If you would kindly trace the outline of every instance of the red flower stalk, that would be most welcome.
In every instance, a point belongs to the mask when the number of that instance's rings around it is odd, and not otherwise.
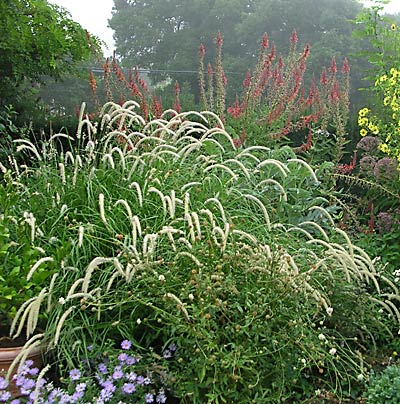
[[[306,143],[301,146],[301,150],[304,151],[304,152],[309,150],[312,146],[312,140],[313,142],[312,134],[312,130],[309,130],[309,132],[307,136],[307,140]]]
[[[124,98],[122,92],[123,91],[120,91],[118,104],[121,106],[124,104]]]
[[[298,41],[298,38],[296,30],[294,30],[291,35],[290,42],[294,45],[296,45]]]
[[[328,79],[326,68],[324,67],[322,71],[320,79],[320,83],[324,86],[328,84],[329,80]]]
[[[153,113],[154,117],[158,119],[159,118],[161,117],[163,112],[163,108],[161,100],[161,97],[160,100],[158,100],[156,95],[154,92],[152,101],[151,112]]]
[[[110,62],[109,58],[107,58],[106,61],[103,66],[104,72],[104,86],[106,94],[107,101],[113,101],[112,91],[111,91],[109,78],[111,73]]]
[[[344,74],[349,74],[350,70],[350,66],[349,65],[348,60],[345,56],[345,59],[344,59],[341,71]]]
[[[236,148],[240,147],[240,146],[244,145],[245,142],[247,137],[246,131],[247,130],[243,129],[239,138],[237,138],[233,139],[233,142]]]
[[[337,73],[337,70],[336,61],[335,57],[332,57],[331,64],[329,68],[329,70],[333,75]]]
[[[221,32],[218,32],[217,35],[216,39],[216,43],[218,47],[221,47],[223,43],[223,41],[222,37]]]
[[[209,76],[213,76],[213,72],[212,65],[209,63],[208,62],[207,69],[207,73]]]
[[[222,72],[222,81],[224,86],[226,87],[227,85],[227,81],[228,81],[226,76],[223,70]]]
[[[251,72],[249,68],[246,72],[245,79],[243,81],[243,87],[245,88],[249,88],[251,84]]]
[[[311,52],[311,48],[310,44],[306,44],[306,45],[303,52],[302,57],[303,58],[305,59],[308,58]]]
[[[96,80],[92,71],[90,69],[89,74],[89,81],[91,89],[94,95],[96,94],[97,85]]]
[[[175,96],[179,97],[178,96],[180,95],[180,87],[178,81],[176,81],[175,84]]]
[[[282,70],[284,67],[285,66],[282,55],[280,55],[278,61],[278,66],[279,70]]]
[[[206,50],[205,45],[202,43],[201,43],[198,50],[199,58],[202,59],[204,58]]]
[[[353,156],[353,159],[351,163],[347,164],[339,164],[338,167],[338,172],[342,174],[347,174],[353,171],[356,165],[356,151]]]
[[[180,89],[178,81],[176,81],[175,84],[175,100],[173,108],[176,112],[180,113],[181,111],[180,99],[179,98],[180,93]]]
[[[319,95],[317,86],[315,82],[315,78],[314,76],[311,85],[309,94],[306,100],[306,105],[309,106],[313,105],[313,103],[317,100]]]
[[[340,87],[338,82],[335,80],[332,85],[332,87],[330,93],[330,99],[334,102],[338,102],[340,99],[340,95],[341,95],[340,91]]]
[[[267,49],[269,45],[269,41],[267,33],[264,33],[262,39],[262,47],[265,51]]]
[[[228,114],[232,116],[234,118],[238,118],[242,115],[243,111],[239,103],[238,97],[236,97],[234,104],[227,109]]]
[[[181,107],[179,97],[176,97],[175,100],[173,107],[174,110],[178,113],[182,112],[181,111]]]

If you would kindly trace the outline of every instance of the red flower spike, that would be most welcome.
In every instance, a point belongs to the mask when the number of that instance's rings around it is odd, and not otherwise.
[[[341,71],[344,74],[348,74],[350,71],[350,67],[348,61],[348,60],[345,56],[345,59],[344,59]]]
[[[204,58],[205,54],[206,51],[205,46],[202,42],[199,47],[198,52],[200,58]]]
[[[245,78],[243,82],[243,87],[246,88],[250,87],[251,83],[251,73],[249,69],[248,69],[246,73]]]
[[[294,30],[291,35],[290,42],[295,45],[296,43],[297,45],[298,39],[297,32]]]
[[[267,49],[269,45],[269,41],[267,33],[264,33],[262,39],[262,47],[265,51]]]
[[[325,86],[326,85],[327,85],[329,80],[328,79],[327,74],[325,66],[322,71],[320,79],[320,83]]]
[[[179,96],[180,92],[180,87],[178,81],[176,81],[175,86],[175,95],[178,96]]]
[[[220,32],[219,33],[218,31],[216,40],[217,46],[222,46],[223,42],[222,36]]]
[[[336,74],[337,72],[336,60],[335,57],[332,57],[331,65],[330,66],[329,70],[332,74]]]

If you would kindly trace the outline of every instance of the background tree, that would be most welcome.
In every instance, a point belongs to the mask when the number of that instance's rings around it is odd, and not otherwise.
[[[351,22],[362,9],[362,5],[356,0],[188,0],[184,2],[180,0],[157,0],[150,2],[142,0],[114,0],[113,14],[108,24],[114,31],[117,54],[123,66],[129,68],[135,65],[154,70],[168,70],[173,81],[190,79],[193,90],[197,89],[197,49],[202,42],[206,49],[206,62],[213,59],[215,47],[213,42],[217,32],[221,31],[224,41],[223,45],[224,65],[229,86],[232,81],[240,85],[246,69],[253,67],[257,59],[258,49],[263,32],[267,32],[271,42],[275,42],[278,52],[286,53],[290,36],[293,30],[297,30],[300,41],[299,46],[311,43],[312,49],[311,70],[319,74],[323,65],[329,65],[332,56],[342,59],[357,47],[357,41],[350,36],[355,27]],[[184,77],[182,71],[193,72]],[[179,71],[178,76],[174,71]]]
[[[78,62],[89,58],[92,51],[99,49],[99,42],[80,26],[77,22],[73,21],[66,10],[55,5],[48,4],[46,0],[1,0],[0,6],[0,106],[12,104],[21,112],[26,108],[27,90],[38,86],[44,76],[58,79],[69,73],[73,72]]]

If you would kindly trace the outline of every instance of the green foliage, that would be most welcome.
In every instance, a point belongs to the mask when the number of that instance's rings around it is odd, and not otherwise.
[[[72,20],[66,10],[43,0],[5,0],[0,3],[0,51],[2,55],[0,65],[0,105],[11,104],[16,106],[23,102],[27,95],[45,75],[59,79],[65,74],[73,71],[76,63],[89,58],[93,50],[98,50],[98,41],[84,30],[79,24]]]
[[[374,81],[378,75],[389,72],[390,68],[399,64],[399,33],[398,28],[394,20],[382,15],[384,5],[388,3],[388,0],[375,0],[375,5],[365,9],[358,15],[354,22],[359,28],[352,34],[355,38],[362,40],[366,47],[363,51],[359,52],[359,56],[366,58],[372,67],[367,73],[366,79]]]
[[[29,212],[25,212],[23,216],[15,216],[14,213],[16,206],[19,202],[19,196],[13,187],[0,183],[0,263],[0,311],[1,329],[2,335],[10,331],[11,323],[20,307],[27,301],[41,291],[42,287],[48,282],[47,278],[51,272],[51,266],[45,264],[29,279],[26,278],[31,268],[42,256],[42,250],[36,247],[34,242],[35,232],[36,231],[35,224]],[[36,327],[38,318],[32,327]],[[10,175],[7,172],[5,176]]]
[[[396,365],[391,365],[386,368],[380,373],[371,372],[370,378],[365,396],[369,404],[395,404],[400,402],[400,366]]]

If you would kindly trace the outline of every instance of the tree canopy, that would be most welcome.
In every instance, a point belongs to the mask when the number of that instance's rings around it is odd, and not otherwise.
[[[50,4],[45,0],[1,0],[0,6],[0,105],[11,104],[18,104],[20,96],[24,95],[26,91],[25,85],[39,82],[42,77],[49,76],[55,78],[61,78],[64,74],[72,72],[77,63],[89,58],[93,49],[98,49],[98,40],[94,38],[76,22],[72,20],[68,12],[64,9],[58,6]]]

